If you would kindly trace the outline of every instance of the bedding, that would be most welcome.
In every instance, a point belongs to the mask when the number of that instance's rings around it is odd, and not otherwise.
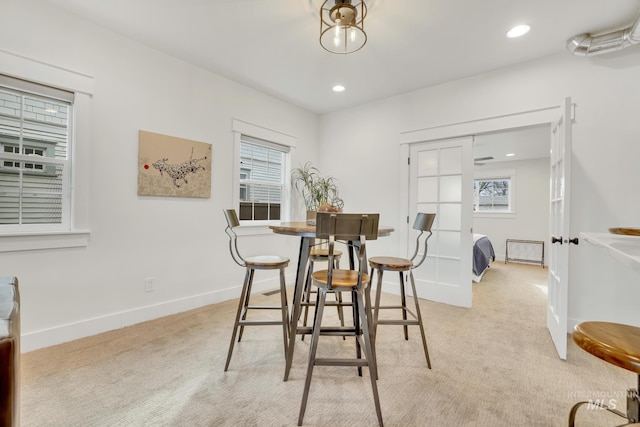
[[[473,265],[472,278],[474,282],[480,282],[481,278],[488,267],[491,261],[495,261],[495,253],[491,242],[486,235],[478,234],[473,233],[473,238],[474,242],[473,249]]]

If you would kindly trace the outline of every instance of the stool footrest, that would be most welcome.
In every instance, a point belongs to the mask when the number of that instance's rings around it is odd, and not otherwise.
[[[316,358],[314,364],[324,366],[356,366],[354,367],[368,366],[369,364],[368,360],[364,359],[351,359],[329,358]]]
[[[378,320],[377,324],[380,325],[419,325],[419,322],[416,320],[410,320],[395,319],[391,320]]]
[[[407,307],[401,306],[382,306],[377,308],[379,309],[377,310],[386,309],[400,309],[407,313],[406,314],[410,316],[414,319],[415,323],[406,323],[408,324],[419,324],[417,315],[411,310]],[[389,321],[387,320],[378,320],[378,324],[398,324],[396,323],[386,323]],[[406,322],[408,321],[402,320]]]
[[[356,335],[356,332],[353,327],[342,327],[338,326],[332,327],[328,326],[326,327],[321,327],[320,335],[341,336],[348,335]],[[313,331],[312,327],[302,327],[298,326],[296,332],[299,335],[310,335]]]
[[[256,309],[261,310],[259,309],[266,310],[282,310],[282,307],[280,306],[246,306],[244,310],[246,313],[246,310],[252,309]]]
[[[239,320],[238,324],[241,325],[252,325],[257,326],[276,325],[281,325],[284,323],[280,320],[281,321],[271,320]]]
[[[346,307],[350,307],[353,305],[350,301],[345,302],[333,301],[329,301],[324,304],[326,306]],[[305,306],[311,306],[311,307],[315,306],[315,302],[302,302],[301,301],[300,306],[304,307]]]

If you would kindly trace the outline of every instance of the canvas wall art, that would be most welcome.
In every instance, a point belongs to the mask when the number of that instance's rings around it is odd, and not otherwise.
[[[211,194],[212,158],[212,144],[200,142],[139,130],[138,195],[209,198]]]

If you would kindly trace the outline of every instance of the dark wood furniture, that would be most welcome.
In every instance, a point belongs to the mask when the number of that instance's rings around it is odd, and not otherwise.
[[[20,298],[17,277],[0,277],[0,426],[7,427],[17,427],[20,423]]]
[[[627,410],[626,414],[608,407],[600,402],[586,401],[576,403],[571,410],[569,418],[569,427],[573,427],[575,423],[575,418],[578,408],[584,404],[589,404],[599,406],[608,411],[627,419],[628,423],[638,423],[640,419],[640,405],[638,395],[640,387],[640,328],[633,326],[608,322],[584,322],[577,325],[573,332],[573,338],[577,345],[591,354],[611,364],[638,374],[638,388],[627,390]]]

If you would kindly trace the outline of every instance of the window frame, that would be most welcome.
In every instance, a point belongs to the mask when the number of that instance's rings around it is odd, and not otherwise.
[[[269,231],[268,226],[274,224],[289,221],[291,209],[291,185],[289,179],[294,152],[296,144],[296,138],[290,135],[261,126],[237,119],[233,119],[234,151],[232,190],[233,198],[233,205],[238,211],[240,204],[240,191],[241,185],[240,176],[242,168],[240,161],[240,157],[242,139],[242,135],[244,135],[264,141],[266,141],[265,146],[272,142],[272,148],[277,148],[276,145],[288,148],[288,152],[284,152],[283,170],[282,195],[279,220],[240,220],[240,227],[252,227],[261,228],[265,233]]]
[[[254,200],[245,200],[247,196],[267,199],[266,208],[268,217],[274,214],[273,210],[277,208],[278,218],[271,218],[267,220],[269,223],[281,220],[283,204],[282,202],[288,175],[286,168],[287,162],[286,158],[289,152],[289,147],[254,138],[241,133],[241,153],[239,197],[238,215],[241,221],[248,221],[243,218],[243,203],[249,203],[251,207],[251,214],[253,218],[259,206],[265,203]],[[277,203],[271,201],[272,190],[279,194]],[[252,153],[251,157],[246,158],[246,151],[242,152],[242,147],[249,149]],[[256,154],[262,151],[266,151],[266,159],[262,159]],[[246,166],[243,159],[250,159],[251,167]],[[272,155],[279,159],[275,162],[271,162]],[[264,219],[254,219],[250,220],[256,222]],[[260,172],[264,172],[268,175],[263,174],[261,179]],[[270,173],[278,171],[277,175]]]
[[[41,227],[29,229],[21,228],[0,231],[0,252],[8,252],[77,247],[83,247],[88,245],[90,234],[89,227],[89,199],[90,188],[87,182],[90,175],[89,164],[90,110],[94,84],[94,80],[92,76],[21,55],[0,51],[0,73],[9,77],[74,93],[74,105],[69,131],[71,135],[69,146],[71,157],[69,171],[70,175],[68,196],[71,200],[66,213],[69,217],[65,227]]]
[[[24,233],[48,231],[58,232],[71,230],[71,212],[72,206],[71,185],[73,150],[73,127],[74,95],[69,92],[0,74],[0,88],[13,94],[20,98],[20,115],[15,118],[21,129],[15,140],[9,136],[0,136],[0,144],[4,148],[0,156],[9,161],[26,164],[31,163],[40,163],[44,166],[41,172],[22,170],[14,166],[5,168],[3,160],[0,170],[1,173],[17,176],[20,183],[18,194],[19,199],[28,185],[26,177],[38,180],[42,178],[59,176],[60,189],[56,191],[40,191],[36,199],[39,201],[48,194],[60,200],[60,211],[59,222],[0,224],[0,233]],[[55,103],[67,109],[67,114],[63,120],[65,125],[53,125],[64,129],[65,136],[64,143],[65,157],[56,157],[54,153],[57,142],[23,137],[24,126],[43,126],[48,124],[45,118],[36,119],[25,117],[24,112],[30,109],[27,100],[31,102],[31,108],[35,108],[36,104],[48,104]],[[30,156],[24,152],[28,148],[33,148],[38,144],[48,156]],[[5,147],[21,147],[23,151],[17,150],[6,152]],[[19,217],[25,217],[25,211],[19,207]],[[31,110],[31,114],[38,115],[37,110]],[[61,168],[59,173],[56,168]]]
[[[505,180],[509,180],[509,210],[497,210],[473,211],[474,218],[516,218],[516,169],[494,169],[494,170],[478,171],[474,173],[474,184],[478,181]],[[475,191],[474,193],[474,209],[475,207]]]

